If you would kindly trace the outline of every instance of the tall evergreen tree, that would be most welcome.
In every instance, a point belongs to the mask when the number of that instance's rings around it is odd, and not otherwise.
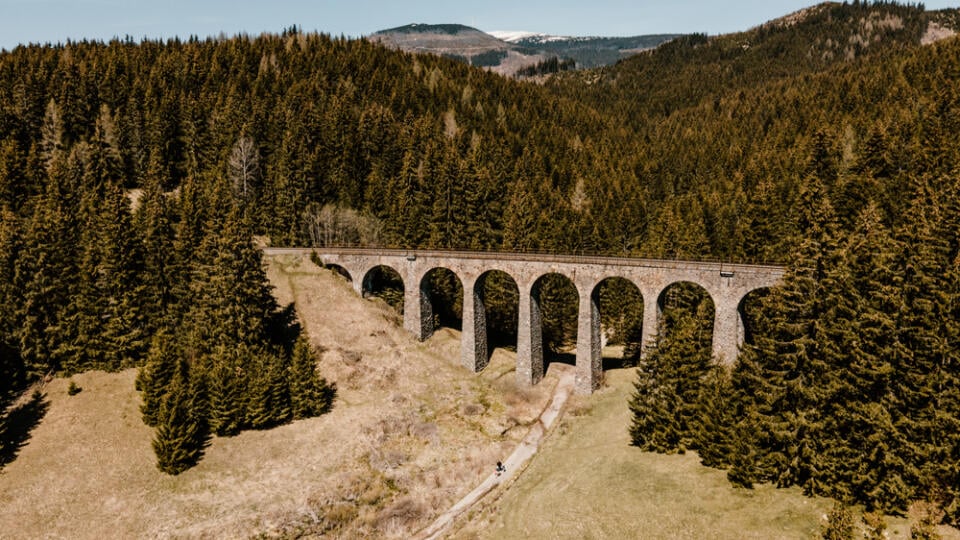
[[[153,446],[157,459],[157,468],[164,473],[176,475],[196,465],[202,457],[209,440],[209,436],[205,419],[197,414],[196,393],[191,391],[190,368],[186,361],[181,359],[178,364],[167,394],[163,399],[159,412],[157,430],[153,442]]]
[[[658,328],[655,346],[640,361],[630,407],[633,417],[630,431],[633,444],[645,449],[663,452],[680,452],[697,448],[701,395],[705,377],[712,369],[711,348],[712,336],[706,321],[711,321],[712,302],[685,284],[678,284],[667,290],[663,312]]]
[[[146,363],[138,371],[136,382],[137,389],[141,392],[141,411],[143,420],[146,425],[154,427],[161,422],[161,409],[175,376],[179,363],[182,358],[182,352],[170,333],[162,332],[153,337]]]
[[[290,362],[290,395],[292,403],[293,419],[302,419],[321,415],[329,411],[332,405],[333,389],[317,371],[316,362],[316,357],[305,334],[301,334],[295,343]]]
[[[822,388],[829,385],[829,367],[825,365],[821,349],[821,334],[826,310],[821,283],[837,257],[835,218],[818,177],[808,177],[798,210],[797,227],[806,234],[781,284],[761,301],[760,315],[761,327],[754,332],[754,343],[743,347],[734,371],[734,383],[742,409],[739,416],[752,425],[740,427],[741,434],[752,434],[757,453],[752,472],[741,467],[736,470],[745,483],[773,480],[780,485],[800,484],[808,488],[820,453],[817,440],[811,436],[820,428],[819,406]]]

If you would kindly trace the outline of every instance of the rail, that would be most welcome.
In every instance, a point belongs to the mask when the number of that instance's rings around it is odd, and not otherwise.
[[[268,255],[323,253],[345,255],[404,257],[442,257],[462,259],[523,261],[565,264],[623,266],[680,269],[715,269],[721,271],[728,270],[738,272],[769,273],[779,273],[785,270],[785,265],[745,263],[711,260],[665,259],[605,256],[601,255],[580,255],[534,252],[499,252],[435,249],[348,247],[326,246],[328,247],[267,247],[262,250]]]

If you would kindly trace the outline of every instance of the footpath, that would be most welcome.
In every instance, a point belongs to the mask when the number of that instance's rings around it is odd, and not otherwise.
[[[554,390],[551,402],[541,413],[537,421],[511,455],[502,462],[507,471],[500,474],[492,473],[474,489],[441,515],[428,527],[420,532],[416,538],[423,540],[436,540],[453,524],[455,519],[471,508],[501,484],[519,475],[525,465],[536,453],[545,436],[559,416],[573,390],[575,375],[573,368],[563,371]]]

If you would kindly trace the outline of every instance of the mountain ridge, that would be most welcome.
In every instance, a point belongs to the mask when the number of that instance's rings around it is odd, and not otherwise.
[[[372,33],[367,39],[408,52],[436,54],[456,59],[477,67],[483,67],[504,75],[517,75],[520,71],[527,72],[533,67],[562,64],[566,67],[591,68],[609,65],[643,50],[650,49],[679,36],[679,34],[658,34],[623,37],[575,36],[561,36],[525,31],[518,32],[502,31],[487,32],[461,24],[435,24],[413,23]]]

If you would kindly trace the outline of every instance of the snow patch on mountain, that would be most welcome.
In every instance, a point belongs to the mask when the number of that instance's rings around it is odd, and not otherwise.
[[[486,33],[504,41],[511,43],[527,42],[528,43],[545,43],[557,41],[568,41],[575,38],[561,36],[555,36],[541,33],[525,31],[490,31]]]
[[[487,33],[492,36],[503,41],[514,43],[528,37],[539,35],[538,33],[526,31],[488,31]]]

